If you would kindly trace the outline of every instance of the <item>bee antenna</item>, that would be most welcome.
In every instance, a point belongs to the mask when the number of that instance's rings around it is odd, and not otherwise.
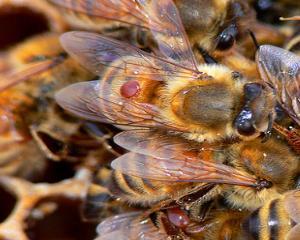
[[[249,28],[248,31],[253,42],[257,50],[258,48],[259,50],[259,45],[255,35]]]
[[[209,53],[197,44],[196,47],[198,51],[199,51],[203,58],[205,62],[205,63],[210,64],[218,64],[218,63],[213,57],[208,54]]]

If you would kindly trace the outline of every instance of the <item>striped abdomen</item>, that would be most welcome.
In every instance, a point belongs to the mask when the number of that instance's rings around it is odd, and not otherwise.
[[[152,204],[172,197],[175,192],[179,192],[183,189],[186,184],[175,184],[167,185],[159,181],[155,181],[127,175],[123,174],[118,171],[113,171],[111,177],[109,187],[110,191],[117,197],[121,198],[123,200],[128,201],[134,203],[139,203],[145,205]]]
[[[244,221],[243,226],[244,230],[250,234],[254,240],[281,240],[285,239],[289,231],[294,224],[290,218],[289,215],[285,209],[284,205],[284,201],[281,199],[274,199],[260,208],[256,210]]]

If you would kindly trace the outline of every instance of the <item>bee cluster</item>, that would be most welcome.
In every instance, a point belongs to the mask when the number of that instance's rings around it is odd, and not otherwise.
[[[299,163],[300,145],[300,41],[299,34],[300,4],[295,1],[247,0],[49,0],[25,1],[7,0],[0,3],[0,45],[2,49],[0,57],[0,188],[3,201],[0,208],[0,239],[18,240],[35,239],[137,239],[200,239],[291,240],[300,238],[300,167]]]

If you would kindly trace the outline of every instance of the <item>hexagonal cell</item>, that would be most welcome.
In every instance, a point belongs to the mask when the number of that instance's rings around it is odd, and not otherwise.
[[[49,26],[48,21],[44,15],[40,13],[34,11],[26,7],[16,7],[8,5],[0,7],[0,36],[1,34],[0,43],[0,49],[6,48],[27,38],[36,34],[44,32],[49,30]]]
[[[44,199],[37,204],[35,209],[31,213],[30,217],[26,220],[26,224],[28,227],[26,231],[27,236],[32,240],[54,240],[52,239],[61,240],[90,240],[94,239],[96,235],[95,230],[96,224],[84,222],[80,215],[80,207],[81,201],[79,200],[62,198],[61,196],[56,198],[52,198]]]
[[[0,194],[1,198],[0,211],[0,223],[4,222],[13,210],[16,204],[17,200],[15,196],[0,185]]]
[[[54,183],[73,177],[75,173],[74,164],[69,162],[62,161],[58,162],[47,160],[46,162],[46,166],[43,172],[38,176],[34,176],[36,177],[31,179],[30,178],[31,182],[37,183],[39,182]]]

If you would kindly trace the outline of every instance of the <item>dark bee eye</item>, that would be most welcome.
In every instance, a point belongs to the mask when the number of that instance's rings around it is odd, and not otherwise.
[[[237,28],[235,24],[231,24],[230,26],[223,30],[219,36],[218,37],[217,49],[223,51],[223,50],[227,50],[231,48],[234,44],[235,42],[235,38],[237,34]]]
[[[233,36],[229,34],[223,33],[219,36],[219,39],[217,47],[218,50],[226,50],[232,47],[234,43],[235,40]]]
[[[252,112],[248,107],[244,107],[244,108],[240,113],[236,119],[234,123],[235,128],[237,129],[238,133],[242,135],[247,136],[253,135],[256,131],[253,125],[253,116]]]
[[[255,99],[261,95],[262,91],[262,85],[258,83],[247,83],[249,84],[245,84],[244,88],[245,100],[247,101],[251,101]]]

